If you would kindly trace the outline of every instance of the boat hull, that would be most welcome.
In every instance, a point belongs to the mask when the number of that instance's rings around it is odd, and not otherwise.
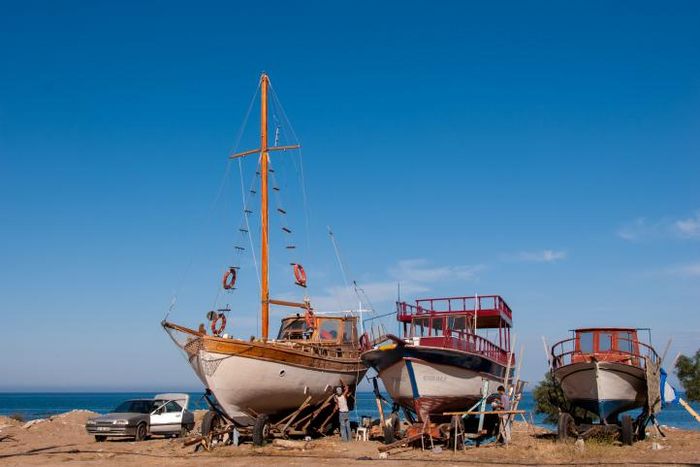
[[[498,385],[503,384],[506,369],[501,365],[479,355],[445,349],[408,346],[401,346],[390,350],[374,350],[363,354],[363,360],[375,368],[387,391],[396,403],[416,413],[420,420],[449,411],[467,410],[482,398],[482,389],[486,380],[489,384],[489,392],[495,392]]]
[[[647,396],[646,375],[643,368],[616,362],[593,362],[574,363],[557,368],[553,372],[553,376],[561,386],[565,396],[571,404],[589,411],[599,416],[601,420],[614,421],[619,413],[642,407],[646,404]]]
[[[272,421],[283,417],[295,410],[311,396],[310,405],[325,400],[341,382],[354,388],[364,376],[368,369],[357,359],[335,359],[311,355],[273,343],[250,342],[233,339],[198,337],[192,339],[184,346],[190,365],[203,384],[212,392],[223,411],[239,425],[250,426],[258,414],[268,415]]]

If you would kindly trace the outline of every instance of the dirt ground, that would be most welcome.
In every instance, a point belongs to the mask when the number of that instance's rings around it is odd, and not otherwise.
[[[447,450],[440,452],[408,448],[392,451],[386,459],[380,459],[378,441],[342,443],[337,437],[297,443],[304,449],[293,449],[270,445],[260,448],[245,443],[238,447],[226,446],[218,447],[210,452],[194,453],[192,447],[183,447],[182,440],[157,438],[138,443],[126,440],[117,440],[98,443],[85,432],[84,422],[95,414],[87,411],[73,411],[28,425],[0,416],[0,465],[126,465],[136,463],[143,465],[212,465],[224,462],[230,465],[349,465],[365,465],[378,462],[387,466],[480,464],[485,465],[559,465],[566,464],[589,465],[633,464],[638,465],[700,465],[700,432],[666,429],[667,437],[662,439],[653,436],[630,447],[611,442],[587,441],[582,451],[573,444],[560,444],[545,430],[518,423],[513,427],[513,443],[507,447],[489,445],[455,453]],[[202,412],[198,412],[197,419],[201,420]]]

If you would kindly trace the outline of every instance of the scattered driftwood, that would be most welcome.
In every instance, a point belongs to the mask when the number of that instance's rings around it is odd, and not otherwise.
[[[35,425],[43,422],[47,420],[45,419],[34,419],[36,420],[32,420],[26,423],[21,427],[24,429],[28,429]]]
[[[409,446],[412,443],[422,439],[424,433],[420,433],[415,435],[407,437],[390,444],[381,446],[378,449],[380,453],[387,452],[393,449]]]
[[[17,439],[10,435],[0,435],[0,442],[9,441],[13,441],[17,442]]]
[[[285,449],[306,450],[310,448],[310,443],[305,441],[290,440],[282,439],[274,439],[272,443],[274,447],[282,448]]]

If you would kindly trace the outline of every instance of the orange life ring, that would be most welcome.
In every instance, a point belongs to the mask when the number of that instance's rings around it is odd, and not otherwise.
[[[217,336],[221,334],[225,328],[226,326],[226,321],[227,323],[226,317],[223,313],[219,313],[217,317],[211,322],[211,330],[213,334]],[[221,319],[221,326],[217,328],[217,324]]]
[[[302,265],[294,263],[294,274],[296,281],[297,284],[303,287],[306,287],[307,281],[307,277],[304,269]]]
[[[233,289],[235,285],[237,277],[237,273],[235,267],[230,267],[225,273],[223,277],[223,289],[228,290]]]

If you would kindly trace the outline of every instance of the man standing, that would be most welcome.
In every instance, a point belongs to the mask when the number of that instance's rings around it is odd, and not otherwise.
[[[351,441],[351,431],[349,417],[349,411],[347,397],[349,394],[349,388],[341,382],[342,386],[336,387],[335,399],[339,414],[339,422],[342,441],[347,442]]]
[[[500,420],[500,435],[504,445],[508,445],[511,440],[511,414],[503,414],[499,416]],[[506,393],[503,385],[500,385],[497,390],[499,397],[497,400],[497,409],[503,411],[511,411],[511,406],[510,399]]]

